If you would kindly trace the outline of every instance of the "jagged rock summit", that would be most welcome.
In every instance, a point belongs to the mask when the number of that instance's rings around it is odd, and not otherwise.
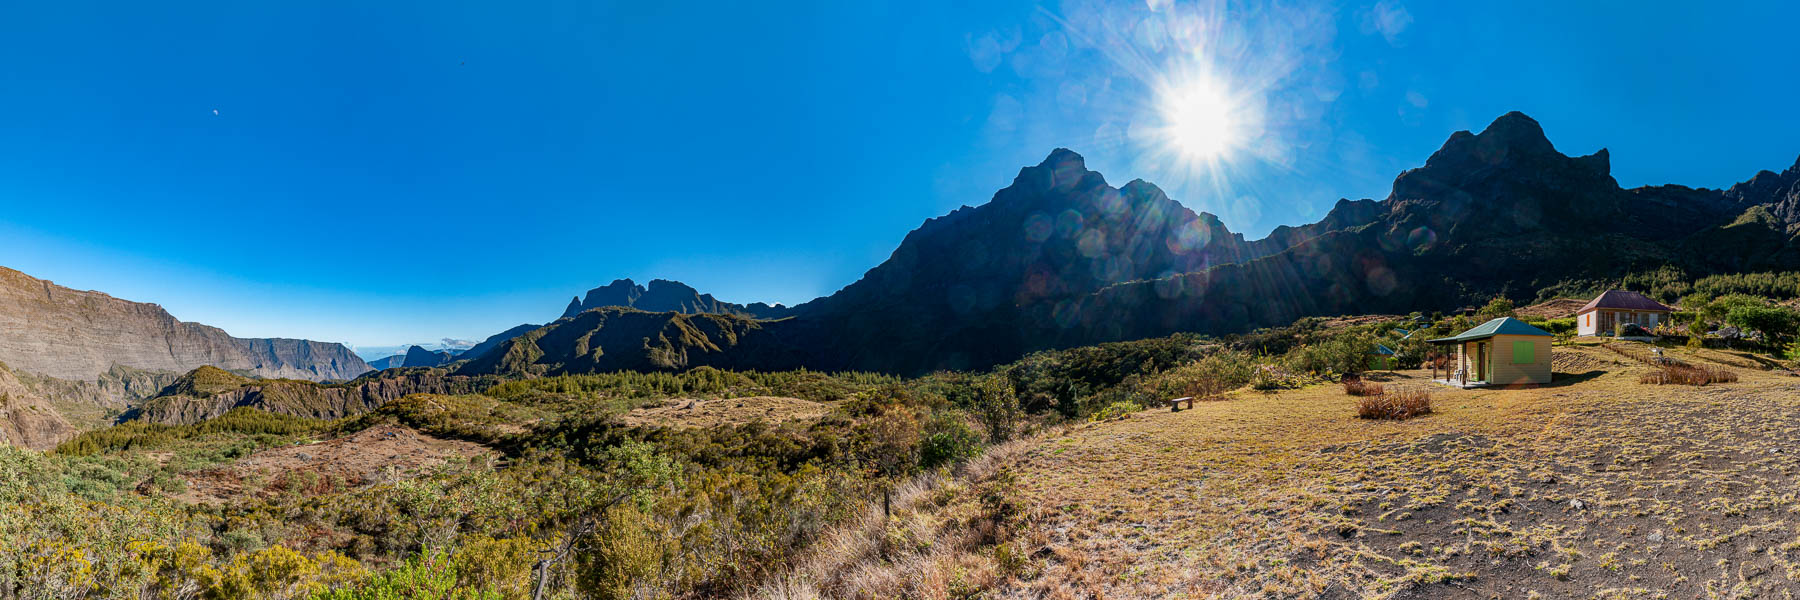
[[[573,299],[560,318],[569,318],[587,310],[604,307],[625,307],[651,312],[671,312],[687,314],[724,314],[766,319],[780,318],[787,315],[788,307],[758,303],[743,305],[722,301],[680,282],[662,279],[651,280],[646,288],[630,279],[617,279],[606,285],[589,290],[584,297]]]
[[[1780,174],[1764,172],[1728,192],[1669,185],[1622,189],[1610,173],[1611,154],[1603,148],[1581,157],[1562,154],[1533,118],[1514,112],[1499,116],[1478,133],[1455,131],[1422,165],[1399,174],[1385,200],[1339,200],[1320,222],[1277,229],[1261,240],[1247,240],[1212,214],[1190,210],[1151,183],[1137,179],[1115,189],[1071,149],[1057,148],[979,206],[965,206],[924,222],[904,238],[889,258],[837,293],[808,302],[728,345],[663,316],[625,315],[583,323],[514,347],[513,369],[563,372],[622,367],[624,359],[588,360],[601,328],[635,327],[643,333],[615,338],[612,347],[641,351],[644,338],[669,340],[636,365],[695,365],[666,357],[699,351],[705,365],[761,368],[770,363],[826,370],[867,370],[908,373],[989,367],[1036,350],[1156,336],[1183,331],[1224,334],[1290,323],[1303,316],[1445,310],[1503,295],[1526,301],[1555,286],[1617,279],[1631,272],[1673,265],[1691,273],[1800,269],[1800,239],[1789,232],[1800,215],[1800,166]],[[582,308],[596,303],[680,312],[692,307],[648,302],[658,289],[621,280],[592,292]]]
[[[455,355],[447,351],[430,351],[416,344],[408,348],[401,366],[408,367],[433,367],[445,365],[455,360]]]

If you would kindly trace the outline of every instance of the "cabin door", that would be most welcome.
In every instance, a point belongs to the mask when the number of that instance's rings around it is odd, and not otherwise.
[[[1488,362],[1489,346],[1489,342],[1481,342],[1476,344],[1476,363],[1475,367],[1476,373],[1475,379],[1479,381],[1487,381],[1489,367]]]

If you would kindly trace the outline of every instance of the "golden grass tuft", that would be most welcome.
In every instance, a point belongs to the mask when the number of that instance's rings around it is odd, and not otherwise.
[[[1739,381],[1736,372],[1716,366],[1703,366],[1697,367],[1685,364],[1664,364],[1658,366],[1656,370],[1643,374],[1640,378],[1639,383],[1661,385],[1673,384],[1701,386],[1711,383],[1726,383]]]
[[[1670,384],[1702,386],[1712,383],[1729,383],[1738,381],[1738,374],[1721,366],[1709,365],[1695,366],[1668,356],[1659,356],[1646,351],[1643,346],[1610,342],[1601,345],[1611,351],[1646,364],[1656,370],[1641,375],[1639,382],[1645,384],[1665,385]]]
[[[1432,413],[1430,393],[1422,390],[1397,390],[1390,393],[1360,397],[1357,402],[1357,414],[1358,418],[1373,419],[1403,420]]]
[[[1380,396],[1384,394],[1384,389],[1381,384],[1359,379],[1347,379],[1341,383],[1345,390],[1346,394],[1353,396]]]

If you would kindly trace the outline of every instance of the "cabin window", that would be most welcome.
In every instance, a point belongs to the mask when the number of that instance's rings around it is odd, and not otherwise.
[[[1512,364],[1530,364],[1535,362],[1535,343],[1530,341],[1514,341],[1512,344]]]

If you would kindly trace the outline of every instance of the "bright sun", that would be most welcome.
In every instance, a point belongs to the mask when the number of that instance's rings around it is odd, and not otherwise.
[[[1164,92],[1160,109],[1164,123],[1164,141],[1188,158],[1208,161],[1221,159],[1235,146],[1240,143],[1240,122],[1237,108],[1223,87],[1212,81],[1197,81]]]

